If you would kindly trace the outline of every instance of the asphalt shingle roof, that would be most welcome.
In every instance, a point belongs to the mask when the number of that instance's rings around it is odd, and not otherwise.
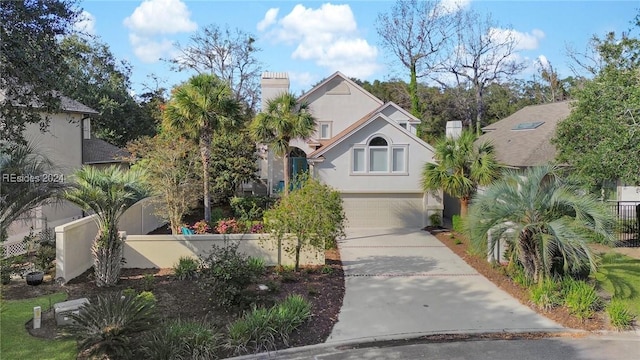
[[[83,163],[86,164],[111,163],[119,163],[124,162],[123,157],[131,155],[125,150],[117,147],[101,139],[92,139],[83,139]]]
[[[482,129],[486,132],[478,138],[477,142],[489,141],[494,145],[498,161],[506,165],[516,167],[526,167],[546,164],[554,160],[556,155],[556,147],[549,142],[555,135],[556,125],[570,115],[571,107],[568,101],[547,104],[528,106],[505,118]],[[518,124],[543,122],[543,124],[533,129],[513,130]]]

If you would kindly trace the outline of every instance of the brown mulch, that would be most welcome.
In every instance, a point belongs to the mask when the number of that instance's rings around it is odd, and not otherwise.
[[[592,318],[582,321],[569,313],[567,307],[557,307],[547,311],[539,309],[529,301],[529,290],[519,285],[484,258],[476,255],[471,255],[468,251],[468,241],[463,235],[443,229],[433,229],[427,228],[426,230],[430,232],[457,255],[489,280],[521,302],[541,314],[555,321],[565,327],[590,331],[608,330],[612,330],[608,324],[605,313],[602,311],[597,312]]]
[[[8,285],[4,285],[2,289],[4,299],[11,300],[37,297],[59,292],[68,293],[68,299],[87,298],[91,299],[101,293],[132,288],[139,291],[148,290],[152,291],[157,300],[158,313],[166,319],[179,319],[204,320],[220,328],[224,328],[228,323],[242,314],[243,309],[221,309],[213,307],[209,299],[211,295],[201,290],[196,282],[176,279],[171,269],[123,269],[120,280],[116,286],[107,289],[96,287],[90,270],[64,285],[59,285],[50,277],[46,277],[44,283],[38,286],[28,286],[24,280],[15,279]],[[325,263],[332,271],[323,271],[321,266],[302,268],[299,273],[277,274],[274,268],[270,268],[266,275],[252,287],[258,303],[268,306],[290,294],[298,294],[310,301],[312,305],[312,317],[298,331],[291,335],[289,347],[317,344],[326,340],[338,318],[345,290],[342,266],[338,250],[327,250]],[[30,322],[25,325],[28,331],[35,336],[52,339],[62,334],[56,324],[51,310],[43,313],[41,329],[33,330]],[[257,284],[276,285],[273,291],[261,292],[257,289]]]

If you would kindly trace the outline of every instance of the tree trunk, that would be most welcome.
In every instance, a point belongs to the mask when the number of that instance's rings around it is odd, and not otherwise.
[[[210,156],[211,134],[207,129],[201,129],[200,146],[201,158],[203,169],[203,186],[204,184],[203,192],[204,214],[204,220],[208,223],[211,219],[211,210],[209,186],[209,178]]]
[[[294,269],[296,273],[297,272],[299,271],[299,263],[301,247],[302,246],[301,242],[300,237],[298,237],[295,252],[295,265]]]
[[[418,118],[422,117],[421,116],[420,106],[418,92],[417,76],[416,69],[416,63],[412,60],[410,68],[410,77],[409,90],[409,94],[411,101],[411,114]]]
[[[476,112],[477,110],[476,119],[476,132],[479,137],[482,133],[481,129],[482,125],[481,125],[484,113],[483,93],[481,87],[480,89],[480,85],[476,85]]]
[[[112,234],[109,231],[105,232],[99,230],[91,249],[94,260],[94,274],[97,287],[108,287],[116,285],[119,279],[122,264],[123,252],[123,239],[120,238],[118,233]]]
[[[470,199],[467,197],[463,197],[461,198],[460,199],[460,217],[462,218],[466,218],[468,212],[468,208]]]
[[[289,153],[287,149],[287,151],[283,157],[283,161],[284,167],[283,171],[284,175],[284,189],[283,191],[285,196],[289,194],[289,176],[290,178],[289,169]]]

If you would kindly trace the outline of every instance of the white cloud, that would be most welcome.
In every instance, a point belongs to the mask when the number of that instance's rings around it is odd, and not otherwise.
[[[85,33],[91,35],[95,35],[95,17],[90,13],[84,10],[83,10],[79,17],[79,20],[74,24],[74,28],[76,32]]]
[[[543,69],[549,69],[550,65],[549,61],[548,60],[545,55],[539,55],[537,59],[537,65]]]
[[[257,30],[259,31],[263,31],[267,29],[267,28],[275,23],[279,10],[278,8],[270,8],[266,13],[264,18],[257,24]]]
[[[130,16],[124,19],[124,25],[136,33],[149,35],[156,34],[169,34],[194,31],[198,25],[190,19],[190,12],[185,4],[180,0],[146,0],[138,6]]]
[[[327,3],[316,9],[308,8],[299,4],[295,6],[291,12],[278,20],[276,26],[265,35],[276,43],[282,43],[297,45],[291,55],[293,59],[312,61],[331,72],[339,70],[349,76],[367,78],[380,69],[380,65],[377,62],[378,49],[359,35],[356,21],[349,5],[334,5]],[[267,19],[269,14],[267,13],[264,18]]]
[[[147,37],[141,37],[134,34],[130,34],[129,37],[130,42],[133,47],[134,54],[143,62],[148,63],[153,63],[159,61],[164,56],[173,52],[173,45],[171,41],[166,39],[154,40]]]
[[[123,21],[124,25],[130,29],[129,39],[132,46],[134,54],[142,61],[146,63],[158,62],[161,57],[173,55],[173,45],[171,40],[158,36],[166,34],[174,34],[184,32],[190,32],[197,29],[197,24],[190,19],[191,14],[186,5],[180,0],[145,0],[134,10],[132,14]]]
[[[441,0],[439,4],[439,12],[443,15],[448,14],[452,14],[464,9],[468,8],[472,0]]]
[[[289,77],[292,83],[296,85],[296,87],[308,90],[314,84],[318,82],[319,76],[313,74],[309,72],[289,72]]]
[[[490,31],[490,36],[498,41],[502,42],[506,42],[507,40],[512,39],[516,42],[515,50],[534,50],[539,47],[539,43],[545,36],[544,32],[538,29],[534,29],[531,33],[520,32],[512,29],[492,28]]]

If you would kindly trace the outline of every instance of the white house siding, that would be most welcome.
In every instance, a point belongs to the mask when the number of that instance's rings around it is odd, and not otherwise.
[[[303,99],[310,105],[311,112],[319,122],[327,121],[332,122],[331,137],[335,136],[349,126],[383,104],[370,95],[364,92],[338,76],[330,81],[321,88],[316,90]],[[341,89],[348,89],[348,91],[335,91],[336,88]]]
[[[428,223],[428,217],[432,212],[441,213],[442,205],[441,199],[437,200],[431,196],[425,198],[420,186],[420,174],[425,163],[433,161],[433,152],[404,131],[392,125],[382,118],[378,118],[360,129],[349,137],[323,154],[324,161],[314,165],[313,173],[322,181],[341,192],[344,200],[344,204],[349,226],[356,227],[422,227]],[[382,134],[392,145],[405,144],[408,153],[407,166],[408,171],[404,174],[356,174],[352,173],[352,148],[354,144],[365,144],[375,134]]]
[[[47,132],[42,133],[37,124],[28,124],[25,134],[25,139],[33,144],[37,151],[47,156],[59,170],[55,172],[63,174],[64,182],[71,181],[70,175],[82,166],[82,132],[80,124],[83,115],[74,113],[52,114]],[[35,212],[36,218],[29,218],[24,221],[14,222],[8,229],[9,237],[8,242],[21,241],[29,232],[32,226],[36,232],[40,230],[46,220],[48,226],[53,227],[82,217],[82,211],[76,206],[67,202],[43,206]]]

